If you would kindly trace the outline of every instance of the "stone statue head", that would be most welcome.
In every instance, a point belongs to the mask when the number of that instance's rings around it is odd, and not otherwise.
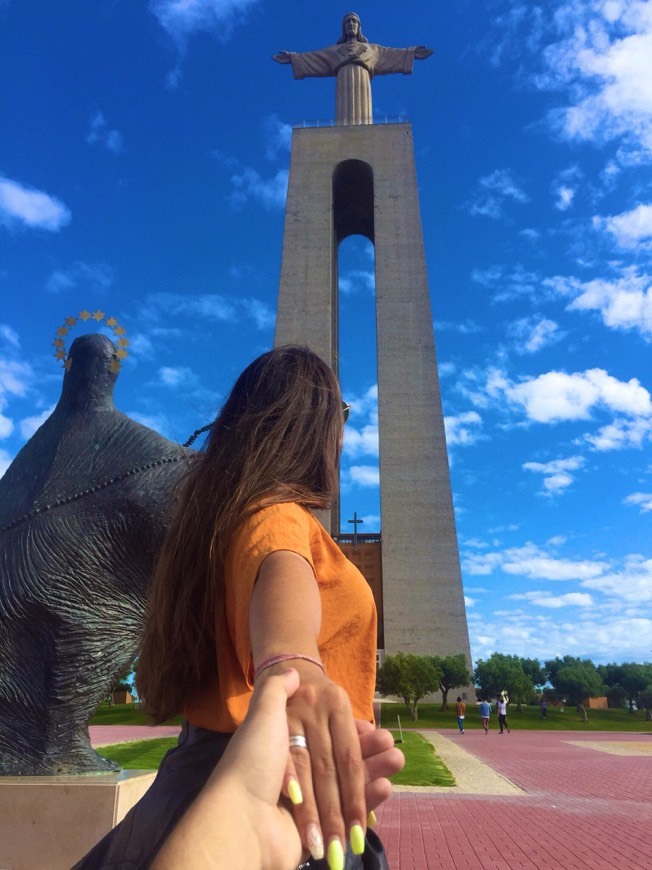
[[[357,41],[365,43],[369,41],[362,35],[360,17],[354,12],[349,12],[343,17],[342,26],[342,34],[337,44],[341,44],[350,41]]]

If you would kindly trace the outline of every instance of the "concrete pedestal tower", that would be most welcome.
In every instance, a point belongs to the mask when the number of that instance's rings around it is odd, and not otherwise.
[[[454,517],[414,160],[412,129],[409,123],[371,125],[369,77],[379,68],[368,70],[368,106],[349,96],[342,111],[341,88],[338,87],[337,126],[327,128],[295,128],[291,154],[275,344],[306,343],[337,371],[338,363],[338,243],[354,233],[365,236],[375,245],[379,442],[385,652],[465,656],[471,662]],[[385,72],[410,72],[413,59],[432,53],[424,48],[386,49],[366,43],[363,52],[356,52],[356,67],[367,48],[395,66]],[[297,55],[285,52],[274,57],[305,74],[342,76],[342,66],[332,71],[304,72],[310,56],[342,51],[342,43],[330,49]],[[339,534],[339,511],[326,518],[332,533]]]

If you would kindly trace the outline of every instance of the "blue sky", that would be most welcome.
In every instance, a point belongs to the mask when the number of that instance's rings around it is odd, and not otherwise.
[[[366,37],[385,45],[429,44],[436,52],[409,76],[386,76],[373,81],[374,110],[380,119],[404,114],[413,122],[424,231],[473,657],[497,651],[545,657],[568,653],[604,661],[652,658],[652,365],[652,5],[634,0],[550,0],[540,5],[509,0],[388,3],[357,2]],[[0,0],[0,300],[0,472],[57,403],[63,371],[52,355],[56,328],[85,309],[118,320],[131,343],[116,388],[117,407],[179,442],[213,415],[242,367],[272,344],[292,125],[332,119],[335,83],[328,79],[297,81],[270,56],[281,49],[306,50],[334,43],[339,33],[343,4],[269,0]],[[344,520],[356,511],[365,521],[360,531],[377,531],[379,512],[373,310],[373,253],[361,239],[350,239],[341,253],[342,386],[353,408],[346,434],[342,479]],[[85,331],[78,323],[65,341]]]

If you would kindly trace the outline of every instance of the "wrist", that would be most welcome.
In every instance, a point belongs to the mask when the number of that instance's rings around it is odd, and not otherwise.
[[[311,666],[318,668],[325,674],[325,670],[323,665],[319,658],[302,653],[281,653],[265,657],[255,666],[253,676],[254,684],[263,673],[280,673],[288,667],[294,667],[300,663],[302,665],[306,663]]]

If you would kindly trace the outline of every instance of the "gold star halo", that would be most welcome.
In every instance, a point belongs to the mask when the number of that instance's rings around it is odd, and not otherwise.
[[[57,361],[61,361],[66,371],[70,370],[72,362],[66,347],[64,337],[69,333],[70,329],[80,321],[85,323],[92,318],[99,324],[103,321],[111,328],[117,341],[118,349],[108,369],[113,373],[120,373],[121,361],[127,358],[129,340],[126,336],[126,331],[118,322],[115,317],[108,317],[99,309],[92,313],[85,309],[77,315],[65,318],[63,325],[57,328],[53,343],[55,350],[53,355]]]

